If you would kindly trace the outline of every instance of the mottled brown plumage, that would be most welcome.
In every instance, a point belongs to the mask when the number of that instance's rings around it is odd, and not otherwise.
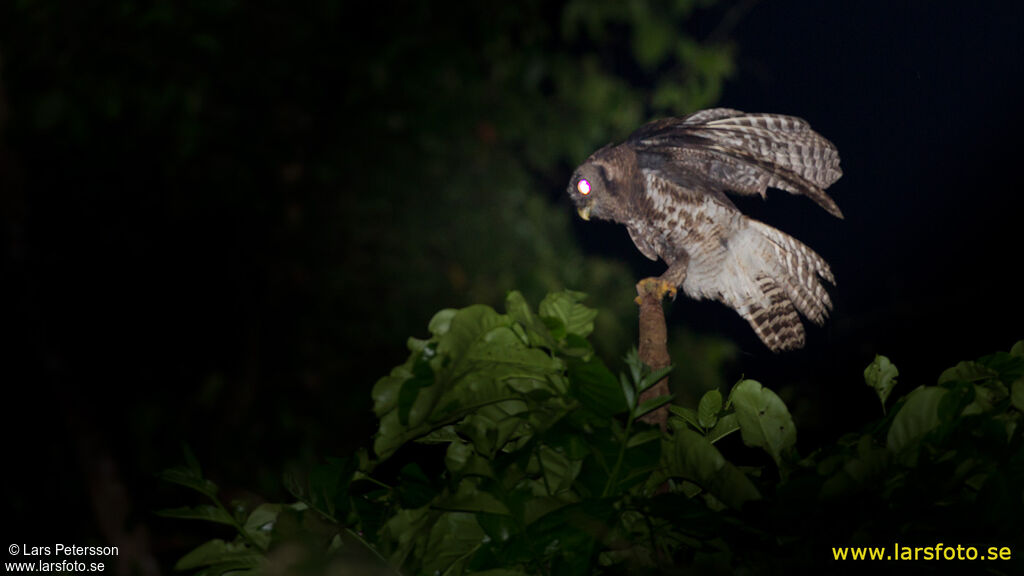
[[[842,218],[842,212],[824,190],[841,176],[837,149],[799,117],[770,114],[750,114],[723,108],[701,111],[685,117],[657,120],[640,128],[621,144],[600,149],[575,170],[568,191],[584,220],[592,217],[624,223],[636,247],[650,260],[663,259],[669,266],[660,279],[669,287],[680,287],[689,297],[715,299],[730,306],[749,322],[755,332],[770,349],[778,351],[803,347],[805,336],[799,314],[821,325],[831,309],[831,299],[819,279],[835,283],[827,263],[807,246],[778,230],[742,214],[724,193],[765,196],[768,186],[808,197],[834,216]]]

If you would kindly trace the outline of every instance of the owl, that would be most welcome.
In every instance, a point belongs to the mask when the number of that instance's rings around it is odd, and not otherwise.
[[[842,176],[837,149],[799,117],[771,114],[751,114],[718,107],[682,117],[657,120],[638,128],[624,143],[599,149],[574,171],[567,190],[582,219],[598,218],[624,224],[635,246],[650,260],[662,259],[668,266],[663,275],[652,280],[661,296],[681,290],[690,298],[719,300],[740,314],[769,349],[775,352],[801,348],[806,340],[800,314],[817,324],[823,324],[833,304],[821,280],[834,284],[834,278],[826,261],[800,241],[741,212],[724,193],[765,196],[768,186],[808,197],[836,218],[844,217],[836,204],[824,190]]]

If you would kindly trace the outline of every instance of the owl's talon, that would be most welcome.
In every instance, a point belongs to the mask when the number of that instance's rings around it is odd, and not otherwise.
[[[649,294],[655,295],[659,301],[669,295],[674,302],[677,294],[677,288],[671,283],[656,277],[652,277],[644,279],[637,283],[636,288],[638,295],[634,301],[639,305],[645,296]]]

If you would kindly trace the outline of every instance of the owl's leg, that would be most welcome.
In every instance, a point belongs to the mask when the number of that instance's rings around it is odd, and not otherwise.
[[[659,277],[651,277],[643,279],[636,285],[638,295],[635,300],[639,305],[646,294],[653,294],[661,301],[667,294],[674,300],[677,294],[677,288],[682,285],[686,277],[689,260],[689,256],[685,252],[678,255],[669,265],[668,269]]]
[[[687,277],[687,273],[690,257],[686,251],[680,250],[672,261],[668,261],[669,266],[663,274],[659,278],[663,283],[673,286],[672,294],[674,298],[676,292],[675,288],[681,287]]]

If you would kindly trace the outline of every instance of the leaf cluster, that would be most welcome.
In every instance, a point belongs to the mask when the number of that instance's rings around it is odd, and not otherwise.
[[[534,312],[518,292],[508,294],[504,313],[479,305],[438,312],[429,324],[430,338],[408,340],[409,358],[376,383],[372,393],[379,426],[371,451],[333,460],[286,481],[298,502],[227,510],[194,461],[163,476],[208,496],[214,505],[164,511],[168,516],[202,519],[232,526],[238,534],[234,541],[214,540],[183,557],[177,567],[208,573],[322,573],[331,567],[389,574],[502,575],[676,573],[687,569],[727,573],[744,568],[770,572],[818,566],[832,546],[905,542],[933,536],[941,541],[983,533],[990,545],[1007,541],[1020,514],[1024,467],[1020,423],[1024,392],[1024,345],[948,369],[934,386],[921,386],[895,401],[883,418],[825,448],[802,457],[796,449],[796,426],[780,396],[754,380],[742,379],[726,395],[711,389],[692,407],[671,404],[668,430],[648,426],[637,418],[671,402],[671,396],[639,401],[640,395],[672,369],[652,371],[631,351],[617,378],[595,354],[588,340],[596,315],[578,292],[550,293]],[[864,373],[885,406],[899,371],[881,356]],[[984,518],[985,527],[962,524]]]

